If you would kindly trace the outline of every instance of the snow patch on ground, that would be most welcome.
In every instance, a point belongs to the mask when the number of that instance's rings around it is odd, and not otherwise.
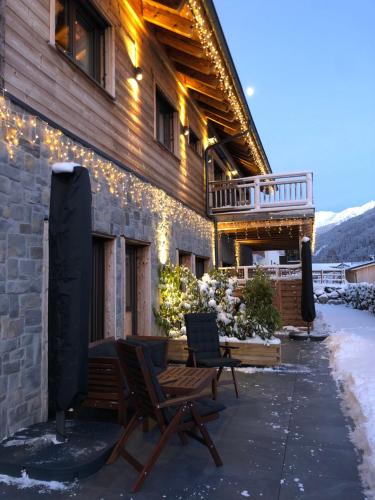
[[[46,434],[46,435],[33,438],[20,435],[14,437],[14,439],[11,439],[4,443],[3,444],[4,447],[19,446],[29,445],[32,446],[44,445],[50,442],[57,445],[63,444],[63,442],[58,441],[55,434]]]
[[[363,482],[368,489],[366,493],[368,498],[375,499],[375,361],[375,316],[367,311],[361,311],[339,306],[319,305],[318,309],[322,314],[323,320],[329,324],[331,334],[325,342],[329,346],[331,357],[331,367],[335,378],[343,388],[344,409],[354,422],[356,427],[351,431],[351,440],[362,453],[362,463],[359,468]]]
[[[259,372],[264,372],[282,374],[298,374],[309,373],[312,371],[309,367],[302,365],[289,364],[285,363],[286,364],[277,365],[273,367],[242,367],[236,368],[236,371],[248,374],[251,374]]]
[[[60,491],[65,491],[71,489],[75,484],[67,484],[56,481],[42,481],[29,478],[26,472],[23,472],[21,477],[14,477],[0,474],[0,483],[2,483],[10,486],[14,486],[20,489],[33,488],[37,488],[39,492]]]

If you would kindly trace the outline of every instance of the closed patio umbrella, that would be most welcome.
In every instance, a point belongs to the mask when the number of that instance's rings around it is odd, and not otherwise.
[[[89,175],[87,169],[72,163],[54,164],[52,174],[49,225],[49,309],[48,313],[49,333],[49,401],[50,413],[56,413],[57,438],[64,439],[64,412],[80,403],[87,391],[88,334],[89,324],[89,301],[91,286],[91,260],[92,238],[91,215],[91,189]]]
[[[301,314],[302,318],[308,325],[308,331],[310,334],[310,326],[316,316],[314,300],[312,266],[312,260],[310,238],[304,237],[302,241],[301,252],[302,280],[301,309]]]

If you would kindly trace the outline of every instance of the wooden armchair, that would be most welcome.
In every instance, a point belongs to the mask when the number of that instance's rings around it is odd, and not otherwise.
[[[222,465],[221,459],[204,424],[206,422],[218,418],[218,413],[225,407],[210,400],[202,400],[202,395],[198,394],[166,399],[158,380],[151,357],[151,352],[147,345],[139,346],[127,341],[118,340],[117,345],[120,361],[126,373],[136,411],[122,435],[108,460],[108,464],[113,463],[120,455],[137,470],[139,474],[137,479],[132,488],[133,493],[138,491],[155,464],[164,447],[174,434],[178,434],[184,445],[188,435],[205,445],[208,449],[216,465]],[[149,417],[155,420],[161,433],[159,440],[144,465],[126,450],[125,446],[135,429],[142,423],[143,419]],[[201,437],[193,433],[194,428],[199,430]]]
[[[237,398],[239,397],[239,391],[235,371],[235,367],[240,366],[241,360],[237,359],[231,357],[231,350],[237,348],[224,345],[220,345],[215,313],[198,313],[194,314],[185,314],[185,321],[189,355],[187,365],[198,367],[218,367],[217,382],[218,382],[224,368],[230,368]],[[216,390],[214,390],[214,398],[216,398]]]

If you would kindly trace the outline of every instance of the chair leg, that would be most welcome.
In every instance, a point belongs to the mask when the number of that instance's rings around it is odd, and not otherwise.
[[[178,433],[181,444],[184,446],[188,444],[188,439],[187,435],[183,432],[180,432]]]
[[[154,466],[164,447],[173,434],[175,434],[179,423],[183,414],[185,410],[182,406],[177,412],[171,421],[168,426],[162,434],[156,446],[147,461],[144,467],[137,480],[134,484],[132,489],[132,493],[137,492],[141,487],[146,478],[153,467]]]
[[[122,449],[132,433],[141,422],[139,419],[139,415],[136,413],[132,418],[127,426],[119,440],[115,446],[111,454],[106,463],[107,464],[111,464],[115,462],[121,453],[120,449]]]
[[[217,399],[217,380],[215,376],[215,379],[212,380],[212,399],[215,400]]]
[[[191,410],[193,417],[197,425],[197,427],[202,436],[205,443],[214,461],[216,466],[222,466],[223,464],[222,460],[203,422],[194,404],[193,403]]]
[[[142,430],[145,434],[146,433],[150,431],[150,423],[148,418],[146,416],[143,420],[142,425]]]
[[[234,385],[237,399],[238,397],[239,399],[239,391],[236,376],[234,367],[231,367],[231,369]]]
[[[216,379],[218,383],[223,370],[223,367],[220,367],[218,370],[217,376]]]

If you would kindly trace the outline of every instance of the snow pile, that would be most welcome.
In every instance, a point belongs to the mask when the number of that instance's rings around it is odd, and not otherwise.
[[[334,304],[336,305],[345,303],[344,295],[346,286],[329,286],[316,285],[314,288],[314,298],[315,302],[322,304]]]
[[[353,307],[353,308],[363,310],[367,310],[375,314],[375,285],[367,283],[359,283],[357,284],[351,284],[347,285],[343,291],[342,295],[345,302]]]
[[[362,451],[362,463],[359,467],[362,479],[368,489],[367,498],[375,499],[375,362],[375,319],[373,315],[365,311],[358,311],[342,307],[324,306],[319,309],[323,315],[323,319],[329,323],[331,331],[331,335],[326,341],[331,353],[331,367],[335,378],[343,388],[344,409],[354,422],[355,427],[351,432],[351,438],[356,447]]]
[[[0,474],[0,484],[2,483],[11,486],[15,486],[19,489],[33,488],[37,488],[39,492],[61,491],[65,491],[71,489],[75,484],[67,484],[56,481],[44,481],[31,479],[24,470],[21,477],[14,477]]]

